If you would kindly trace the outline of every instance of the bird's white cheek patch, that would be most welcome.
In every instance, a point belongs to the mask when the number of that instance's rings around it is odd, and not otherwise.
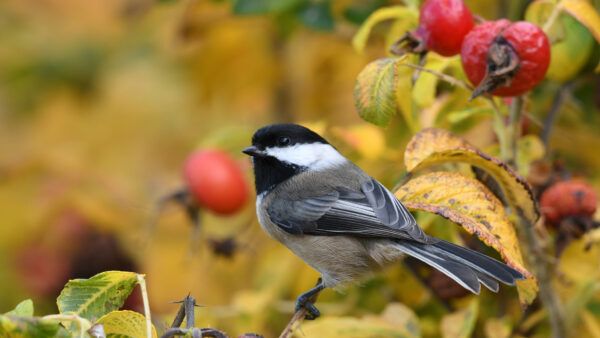
[[[265,152],[269,155],[286,162],[296,165],[309,168],[313,170],[318,170],[327,169],[344,164],[347,160],[334,148],[330,144],[315,143],[310,144],[302,144],[286,147],[274,147],[266,148]]]

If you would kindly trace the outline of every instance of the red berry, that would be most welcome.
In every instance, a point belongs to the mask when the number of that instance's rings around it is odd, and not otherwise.
[[[540,201],[541,210],[548,223],[553,224],[558,224],[565,218],[571,216],[577,216],[590,217],[595,213],[597,205],[597,195],[593,188],[584,182],[578,181],[563,181],[553,185],[542,193]]]
[[[439,54],[445,56],[452,56],[461,52],[461,45],[464,38],[474,25],[472,14],[462,0],[427,0],[420,9],[419,26],[424,29],[426,33],[425,42],[427,49],[434,51]]]
[[[550,46],[546,34],[537,26],[531,23],[523,21],[512,23],[504,18],[497,21],[485,22],[474,27],[464,39],[461,49],[461,59],[464,71],[471,82],[477,86],[485,77],[488,64],[488,52],[495,38],[500,34],[518,55],[519,63],[519,68],[511,79],[509,86],[501,86],[491,92],[495,96],[518,96],[534,88],[544,77],[550,63]]]
[[[190,191],[196,202],[214,212],[221,214],[231,214],[241,209],[245,204],[248,198],[248,186],[241,170],[232,157],[224,151],[216,149],[202,150],[192,153],[185,162],[183,175]]]

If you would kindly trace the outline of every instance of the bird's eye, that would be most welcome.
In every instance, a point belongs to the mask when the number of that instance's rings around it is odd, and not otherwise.
[[[285,146],[289,144],[290,143],[290,139],[287,137],[280,137],[278,140],[278,145],[283,146]]]

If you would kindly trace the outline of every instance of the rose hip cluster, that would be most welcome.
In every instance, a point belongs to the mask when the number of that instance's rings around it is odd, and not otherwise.
[[[403,36],[392,48],[393,54],[416,53],[423,56],[430,50],[444,56],[452,56],[460,53],[463,68],[468,78],[476,87],[471,98],[487,93],[505,97],[521,95],[535,87],[544,78],[550,62],[550,45],[546,35],[537,25],[524,21],[512,23],[505,19],[484,22],[475,26],[473,16],[462,0],[426,0],[420,10],[419,27]]]

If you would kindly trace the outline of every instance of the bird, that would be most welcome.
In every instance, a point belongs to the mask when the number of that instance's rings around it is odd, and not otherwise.
[[[284,123],[264,126],[256,131],[252,137],[251,145],[241,151],[251,157],[255,180],[257,217],[261,227],[268,236],[280,242],[305,262],[321,274],[316,286],[297,297],[295,311],[306,309],[306,319],[315,319],[321,314],[313,303],[313,297],[324,289],[358,282],[384,267],[399,261],[407,254],[439,270],[472,293],[479,294],[482,284],[493,292],[498,292],[499,282],[510,285],[525,278],[522,273],[497,260],[473,250],[448,242],[425,233],[412,215],[393,193],[345,157],[320,135],[305,127],[295,124]]]

